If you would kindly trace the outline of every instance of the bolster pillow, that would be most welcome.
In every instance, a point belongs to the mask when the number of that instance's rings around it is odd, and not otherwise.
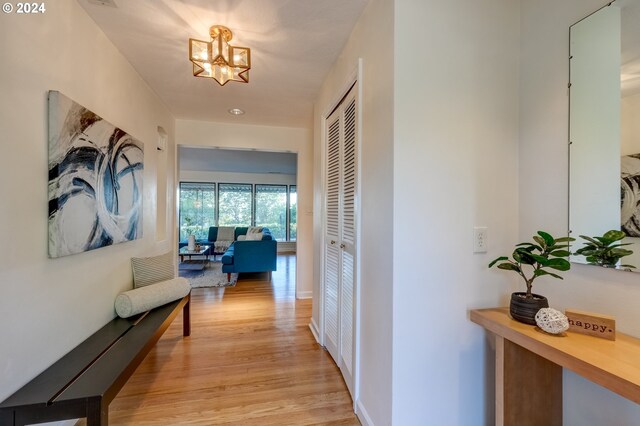
[[[149,285],[124,292],[117,296],[115,302],[115,309],[117,314],[122,318],[126,318],[182,298],[190,292],[191,287],[186,278],[179,277],[173,279]]]

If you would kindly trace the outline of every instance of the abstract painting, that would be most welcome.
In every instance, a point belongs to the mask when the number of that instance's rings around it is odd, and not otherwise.
[[[141,238],[142,230],[143,161],[144,157],[143,144],[122,130],[114,126],[96,114],[56,91],[49,91],[49,184],[48,188],[49,212],[48,220],[49,238],[49,257],[55,258],[78,253]]]
[[[621,158],[621,226],[626,235],[632,237],[640,237],[640,153],[627,156]]]

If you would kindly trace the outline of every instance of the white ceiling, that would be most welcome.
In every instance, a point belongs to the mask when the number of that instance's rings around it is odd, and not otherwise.
[[[270,173],[296,175],[297,171],[297,154],[291,153],[264,152],[245,150],[236,150],[205,148],[193,148],[180,146],[179,151],[179,169],[183,171],[206,171],[248,173]]]
[[[117,7],[95,4],[87,0],[77,0],[143,78],[159,96],[176,118],[212,121],[295,127],[310,127],[312,122],[312,104],[326,75],[339,54],[368,0],[104,0],[116,3]],[[234,33],[230,44],[251,48],[251,66],[249,84],[230,82],[222,88],[212,79],[192,77],[192,63],[188,59],[188,38],[209,40],[209,27],[213,25],[226,25]],[[243,116],[232,116],[226,111],[236,107],[247,111]]]

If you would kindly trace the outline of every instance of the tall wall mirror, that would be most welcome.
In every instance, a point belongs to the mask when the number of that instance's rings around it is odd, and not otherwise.
[[[616,0],[570,27],[570,181],[569,220],[570,234],[578,240],[572,245],[573,251],[583,246],[584,241],[579,236],[600,236],[610,230],[623,230],[625,237],[620,241],[631,245],[623,247],[634,252],[618,261],[616,269],[640,271],[640,0]],[[584,256],[573,255],[571,261],[581,263],[595,263]],[[637,269],[631,269],[623,265],[635,265]]]

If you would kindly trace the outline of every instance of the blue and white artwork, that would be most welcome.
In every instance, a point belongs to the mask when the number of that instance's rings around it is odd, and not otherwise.
[[[49,257],[55,258],[78,253],[136,239],[142,237],[142,196],[144,151],[142,143],[87,109],[57,91],[50,91],[48,99],[49,109],[49,216],[48,220],[49,238]]]

